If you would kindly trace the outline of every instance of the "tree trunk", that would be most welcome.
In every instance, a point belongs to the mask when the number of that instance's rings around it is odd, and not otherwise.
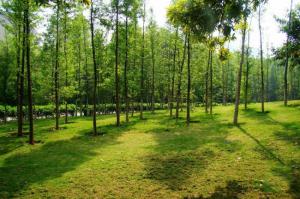
[[[246,28],[247,27],[244,27],[242,31],[242,39],[241,56],[240,65],[238,71],[237,77],[236,94],[234,116],[233,120],[233,124],[236,125],[238,124],[238,114],[239,112],[240,96],[241,85],[242,73],[244,61],[245,47]],[[247,21],[247,17],[245,16],[244,16],[244,22],[246,25]],[[246,9],[248,8],[248,2],[247,0]]]
[[[65,86],[67,89],[68,85],[68,67],[67,50],[67,20],[66,1],[64,0],[64,50],[65,66]],[[65,98],[65,124],[69,123],[68,122],[68,102],[66,96]]]
[[[244,103],[245,109],[247,109],[248,105],[248,96],[249,80],[249,55],[250,51],[249,53],[250,47],[250,28],[248,31],[248,41],[246,53],[246,68],[245,83],[245,105]]]
[[[186,52],[187,42],[187,34],[185,37],[184,45],[184,49],[183,54],[182,61],[179,67],[180,67],[179,70],[178,86],[177,90],[176,103],[176,119],[180,118],[179,117],[179,111],[181,99],[181,89],[182,77],[183,69],[185,61]]]
[[[88,94],[89,92],[89,88],[88,65],[88,60],[87,45],[87,41],[85,27],[84,23],[85,23],[84,19],[82,20],[83,26],[82,25],[83,37],[83,41],[85,57],[85,64],[84,68],[85,72],[85,78],[84,76],[85,82],[85,103],[84,114],[85,116],[89,116],[88,110],[89,102],[89,98]]]
[[[24,63],[25,55],[25,50],[24,52],[25,46],[25,38],[24,40],[25,32],[25,23],[23,23],[23,35],[21,32],[21,24],[19,28],[19,33],[17,51],[17,64],[19,69],[18,70],[17,86],[18,94],[18,114],[17,112],[18,118],[18,136],[21,137],[23,136],[23,107],[24,87],[24,69],[25,61]],[[21,42],[21,34],[22,36],[22,47],[23,45],[22,56],[21,53],[21,46],[20,48]],[[21,66],[20,63],[20,54],[21,56]],[[23,20],[25,19],[23,15]]]
[[[210,64],[210,114],[212,114],[213,100],[213,66],[212,62],[213,58],[213,52],[211,49]]]
[[[260,56],[261,72],[261,111],[264,113],[265,112],[264,107],[265,95],[264,88],[265,90],[264,85],[264,72],[263,53],[262,40],[262,36],[261,19],[261,4],[259,4],[259,26],[260,42]]]
[[[94,80],[93,97],[93,134],[96,135],[97,135],[97,131],[96,116],[96,100],[97,82],[97,70],[96,59],[95,52],[94,35],[94,27],[93,16],[94,12],[93,7],[93,1],[91,1],[90,16],[90,22],[91,38],[92,54],[93,62],[94,76]]]
[[[190,37],[190,33],[188,33],[187,42],[188,64],[187,63],[188,67],[188,72],[187,76],[188,80],[187,97],[187,113],[186,120],[188,127],[190,123],[190,103],[191,99],[190,101],[191,83],[191,50]]]
[[[124,76],[124,80],[125,86],[124,84],[125,98],[125,108],[126,122],[129,122],[129,107],[128,90],[128,81],[127,77],[128,63],[128,35],[129,33],[128,28],[129,30],[128,23],[128,5],[126,8],[126,12],[125,31],[125,40],[126,45],[125,50],[125,59]]]
[[[210,61],[211,55],[211,51],[210,49],[209,49],[208,53],[209,51],[207,66],[205,76],[205,112],[208,113],[208,109],[209,103],[208,98],[208,94],[209,90],[208,92],[209,86],[208,88],[209,84],[209,77]]]
[[[143,17],[143,21],[142,44],[142,58],[141,63],[142,61],[141,66],[141,80],[140,97],[140,119],[143,119],[143,105],[144,89],[144,61],[145,51],[144,53],[145,49],[145,42],[144,44],[145,38],[145,14],[146,16],[145,9],[145,3],[144,1]]]
[[[155,53],[154,46],[155,48],[154,40],[154,36],[152,32],[151,39],[151,50],[152,66],[152,76],[151,93],[151,110],[153,114],[155,110]]]
[[[171,95],[170,112],[170,117],[173,117],[173,105],[174,107],[173,103],[174,99],[175,81],[175,76],[176,64],[176,60],[177,46],[178,32],[178,28],[176,28],[176,35],[174,47],[173,62],[172,79],[171,91]]]
[[[56,56],[55,73],[55,106],[56,122],[55,129],[58,130],[59,130],[59,119],[60,115],[59,106],[59,18],[60,4],[59,0],[57,0],[56,20]]]
[[[286,51],[286,57],[284,73],[284,105],[287,106],[288,104],[288,74],[289,58],[289,49],[290,37],[288,32],[287,34]],[[291,0],[290,9],[289,20],[288,24],[289,28],[288,30],[292,29],[291,28],[292,9],[293,7],[293,0]]]
[[[225,62],[221,61],[222,75],[222,105],[225,106],[225,100],[226,102],[225,95],[225,74],[226,76],[225,72],[225,68],[224,63]]]
[[[30,56],[30,29],[29,10],[29,0],[26,0],[25,10],[24,11],[24,15],[26,23],[26,62],[27,72],[28,90],[28,105],[29,129],[29,144],[33,145],[34,143],[34,139],[33,135],[34,131],[33,126],[33,112],[32,93],[32,84],[31,75]]]
[[[79,41],[78,46],[78,72],[77,76],[78,82],[79,93],[77,95],[77,104],[79,101],[79,105],[80,117],[82,116],[82,109],[81,94],[81,45]]]
[[[115,32],[116,36],[115,57],[115,87],[116,105],[116,125],[119,126],[120,126],[120,110],[119,93],[119,57],[119,0],[116,0],[116,34]]]

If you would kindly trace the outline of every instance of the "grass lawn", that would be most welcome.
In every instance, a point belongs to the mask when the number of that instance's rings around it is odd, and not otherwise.
[[[266,104],[267,113],[263,114],[259,112],[260,104],[251,104],[248,111],[240,110],[240,123],[238,127],[231,125],[233,117],[233,106],[223,107],[215,107],[213,116],[206,115],[201,108],[195,108],[192,113],[192,123],[190,127],[185,126],[184,113],[181,113],[182,119],[176,123],[174,119],[169,119],[167,111],[158,111],[153,115],[149,113],[145,114],[146,120],[140,121],[136,115],[129,124],[124,124],[119,128],[114,126],[115,120],[114,116],[102,116],[98,118],[99,129],[105,132],[104,136],[94,137],[89,135],[92,128],[91,118],[73,118],[69,124],[63,125],[61,131],[53,131],[54,120],[46,120],[36,121],[35,125],[36,135],[35,139],[42,141],[34,146],[26,144],[27,138],[14,138],[17,127],[15,122],[0,126],[0,198],[155,198],[300,198],[300,101],[293,101],[289,107],[284,107],[282,102],[270,103]]]

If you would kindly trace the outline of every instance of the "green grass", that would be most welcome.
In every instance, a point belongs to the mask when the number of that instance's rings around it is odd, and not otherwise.
[[[215,107],[213,116],[206,115],[201,108],[194,109],[192,115],[192,123],[190,127],[186,127],[184,119],[177,121],[169,119],[167,111],[158,111],[153,115],[149,113],[145,114],[146,120],[140,121],[136,115],[129,124],[123,124],[121,128],[114,127],[115,120],[113,116],[98,117],[98,126],[106,135],[96,137],[90,136],[92,125],[90,118],[78,118],[72,119],[70,124],[62,125],[62,130],[53,132],[54,120],[37,121],[35,125],[36,135],[35,139],[42,141],[34,146],[26,144],[27,138],[15,138],[16,124],[12,123],[0,126],[0,198],[155,198],[300,198],[300,101],[293,101],[289,107],[284,107],[281,102],[267,104],[266,108],[269,112],[263,114],[259,112],[259,104],[250,105],[249,110],[240,112],[240,126],[231,126],[233,107]]]

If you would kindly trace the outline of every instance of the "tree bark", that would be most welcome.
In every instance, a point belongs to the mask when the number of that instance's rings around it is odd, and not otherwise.
[[[65,66],[65,86],[67,89],[68,85],[68,67],[67,50],[67,19],[66,2],[65,0],[64,1],[64,50]],[[68,122],[68,100],[66,96],[65,98],[65,124],[69,123]]]
[[[17,64],[19,68],[18,73],[18,87],[17,85],[18,91],[18,136],[21,137],[23,136],[23,106],[24,88],[24,80],[25,52],[25,17],[23,16],[24,23],[23,24],[23,34],[21,33],[21,29],[19,30],[18,47]],[[20,60],[21,46],[20,48],[21,42],[21,35],[22,37],[22,46],[23,46],[21,58],[21,66],[20,64]]]
[[[144,1],[143,18],[143,22],[142,39],[142,58],[141,63],[142,61],[141,66],[141,79],[140,96],[140,119],[144,119],[143,116],[143,105],[144,89],[144,64],[145,48],[145,42],[144,44],[145,38],[145,14],[146,16],[145,9],[145,3]]]
[[[172,77],[171,94],[170,111],[170,117],[173,117],[173,109],[174,103],[173,105],[174,98],[175,82],[175,78],[176,62],[177,46],[178,32],[178,28],[176,28],[175,42],[174,46],[173,63]]]
[[[187,36],[185,36],[184,47],[182,61],[179,67],[180,67],[179,70],[178,86],[177,90],[176,103],[176,119],[180,118],[179,117],[179,110],[181,99],[181,89],[182,77],[183,69],[185,61],[186,52],[187,42]]]
[[[80,117],[82,116],[82,107],[81,96],[82,98],[81,91],[81,45],[79,41],[78,46],[78,72],[77,76],[78,82],[79,93],[77,95],[77,104],[79,101],[79,105]]]
[[[125,82],[124,86],[125,96],[125,112],[126,122],[129,122],[129,106],[128,89],[128,81],[127,77],[128,65],[128,50],[129,52],[128,43],[128,36],[129,32],[128,23],[128,5],[126,5],[126,12],[125,29],[125,44],[126,42],[125,51],[125,59],[124,76],[124,80]]]
[[[240,102],[240,95],[241,85],[242,73],[244,61],[245,47],[245,46],[246,28],[245,26],[242,31],[242,39],[241,56],[240,65],[238,71],[237,77],[236,94],[234,115],[233,122],[234,125],[237,125],[238,123],[239,106]],[[247,22],[247,18],[248,17],[244,16],[244,24],[248,23]],[[248,0],[246,4],[246,10],[248,7]]]
[[[246,110],[248,107],[248,96],[249,80],[249,69],[250,71],[249,66],[250,68],[249,63],[249,55],[250,51],[249,53],[250,47],[250,28],[248,31],[248,41],[246,53],[246,68],[245,83],[245,103],[244,105]]]
[[[29,144],[33,145],[34,143],[34,139],[33,135],[34,131],[33,126],[33,111],[32,92],[32,85],[31,74],[30,55],[30,29],[29,10],[29,1],[31,0],[26,0],[26,3],[24,13],[26,24],[26,64],[27,70],[28,96],[28,108],[29,114],[28,112],[29,122]]]
[[[120,110],[119,93],[119,57],[119,0],[116,0],[116,30],[115,34],[116,34],[115,58],[115,87],[116,105],[116,125],[119,126],[120,126]]]
[[[287,34],[286,51],[286,57],[284,73],[284,105],[287,106],[288,104],[288,74],[289,58],[289,51],[290,37],[288,32]],[[291,0],[290,9],[289,20],[288,25],[289,27],[288,29],[290,32],[291,26],[292,11],[293,5],[293,0]]]
[[[85,27],[85,22],[84,18],[82,18],[82,22],[83,24],[82,28],[83,34],[83,43],[84,47],[85,63],[84,69],[85,71],[85,78],[84,76],[85,84],[85,101],[84,116],[89,116],[88,110],[89,108],[89,98],[88,94],[89,90],[89,81],[88,64],[88,60],[87,45],[87,41]]]
[[[152,76],[151,93],[151,110],[153,114],[155,110],[155,52],[154,47],[155,49],[154,39],[155,41],[154,36],[152,31],[151,40],[151,50],[152,66]]]
[[[97,70],[96,59],[95,52],[94,35],[94,30],[93,13],[94,13],[93,6],[93,1],[91,1],[90,16],[90,22],[91,38],[92,54],[93,62],[94,76],[94,80],[93,97],[93,134],[96,135],[97,135],[96,112],[96,100],[97,82]]]
[[[263,54],[262,40],[262,36],[261,19],[261,4],[259,4],[259,26],[260,42],[260,57],[261,73],[261,111],[264,113],[265,112],[264,107],[265,98],[264,83],[264,71]]]
[[[213,66],[212,62],[213,58],[213,52],[211,49],[210,64],[210,104],[209,102],[210,108],[210,114],[212,114],[213,102]]]
[[[206,71],[205,76],[205,112],[208,113],[208,109],[209,103],[208,98],[208,94],[209,90],[208,92],[209,87],[208,89],[209,83],[209,75],[210,63],[211,51],[209,48],[208,55],[208,59]]]
[[[59,120],[60,116],[59,103],[59,18],[60,4],[59,0],[57,0],[56,20],[56,55],[55,72],[55,108],[56,121],[55,128],[57,130],[59,130]]]
[[[190,33],[188,33],[187,42],[187,47],[188,61],[187,66],[188,64],[188,72],[187,76],[188,80],[187,97],[187,113],[186,120],[188,127],[190,124],[190,103],[191,81],[191,50],[190,37]]]

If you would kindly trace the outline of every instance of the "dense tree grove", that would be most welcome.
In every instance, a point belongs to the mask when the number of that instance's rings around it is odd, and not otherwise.
[[[262,112],[265,112],[264,102],[282,100],[287,104],[289,100],[300,98],[300,8],[298,4],[294,10],[291,2],[290,19],[278,19],[278,23],[287,35],[287,41],[281,48],[263,52],[262,37],[259,54],[255,54],[249,46],[251,31],[249,27],[251,15],[260,15],[265,1],[253,0],[236,1],[232,0],[175,0],[168,10],[169,23],[167,27],[158,27],[145,0],[114,0],[110,1],[92,0],[79,1],[69,0],[1,0],[0,9],[1,23],[5,33],[0,38],[0,113],[1,121],[6,122],[8,118],[18,120],[18,135],[23,136],[23,122],[30,123],[30,143],[33,144],[34,120],[49,117],[56,118],[53,128],[59,130],[59,118],[63,116],[68,124],[68,116],[93,116],[93,131],[95,135],[101,133],[101,129],[97,129],[96,116],[102,114],[116,114],[116,126],[122,125],[123,120],[121,115],[125,115],[124,122],[129,122],[130,116],[139,111],[140,118],[144,119],[143,111],[148,110],[154,113],[156,109],[169,109],[170,117],[178,118],[185,113],[187,125],[194,106],[203,106],[207,113],[213,113],[213,106],[219,104],[227,105],[235,103],[234,123],[238,124],[238,111],[240,103],[245,103],[245,109],[250,102],[262,102]],[[230,50],[230,41],[236,39],[235,34],[241,34],[242,46],[240,51]],[[45,12],[52,13],[42,29],[37,25],[45,21],[42,16]],[[264,26],[259,19],[259,27]]]

